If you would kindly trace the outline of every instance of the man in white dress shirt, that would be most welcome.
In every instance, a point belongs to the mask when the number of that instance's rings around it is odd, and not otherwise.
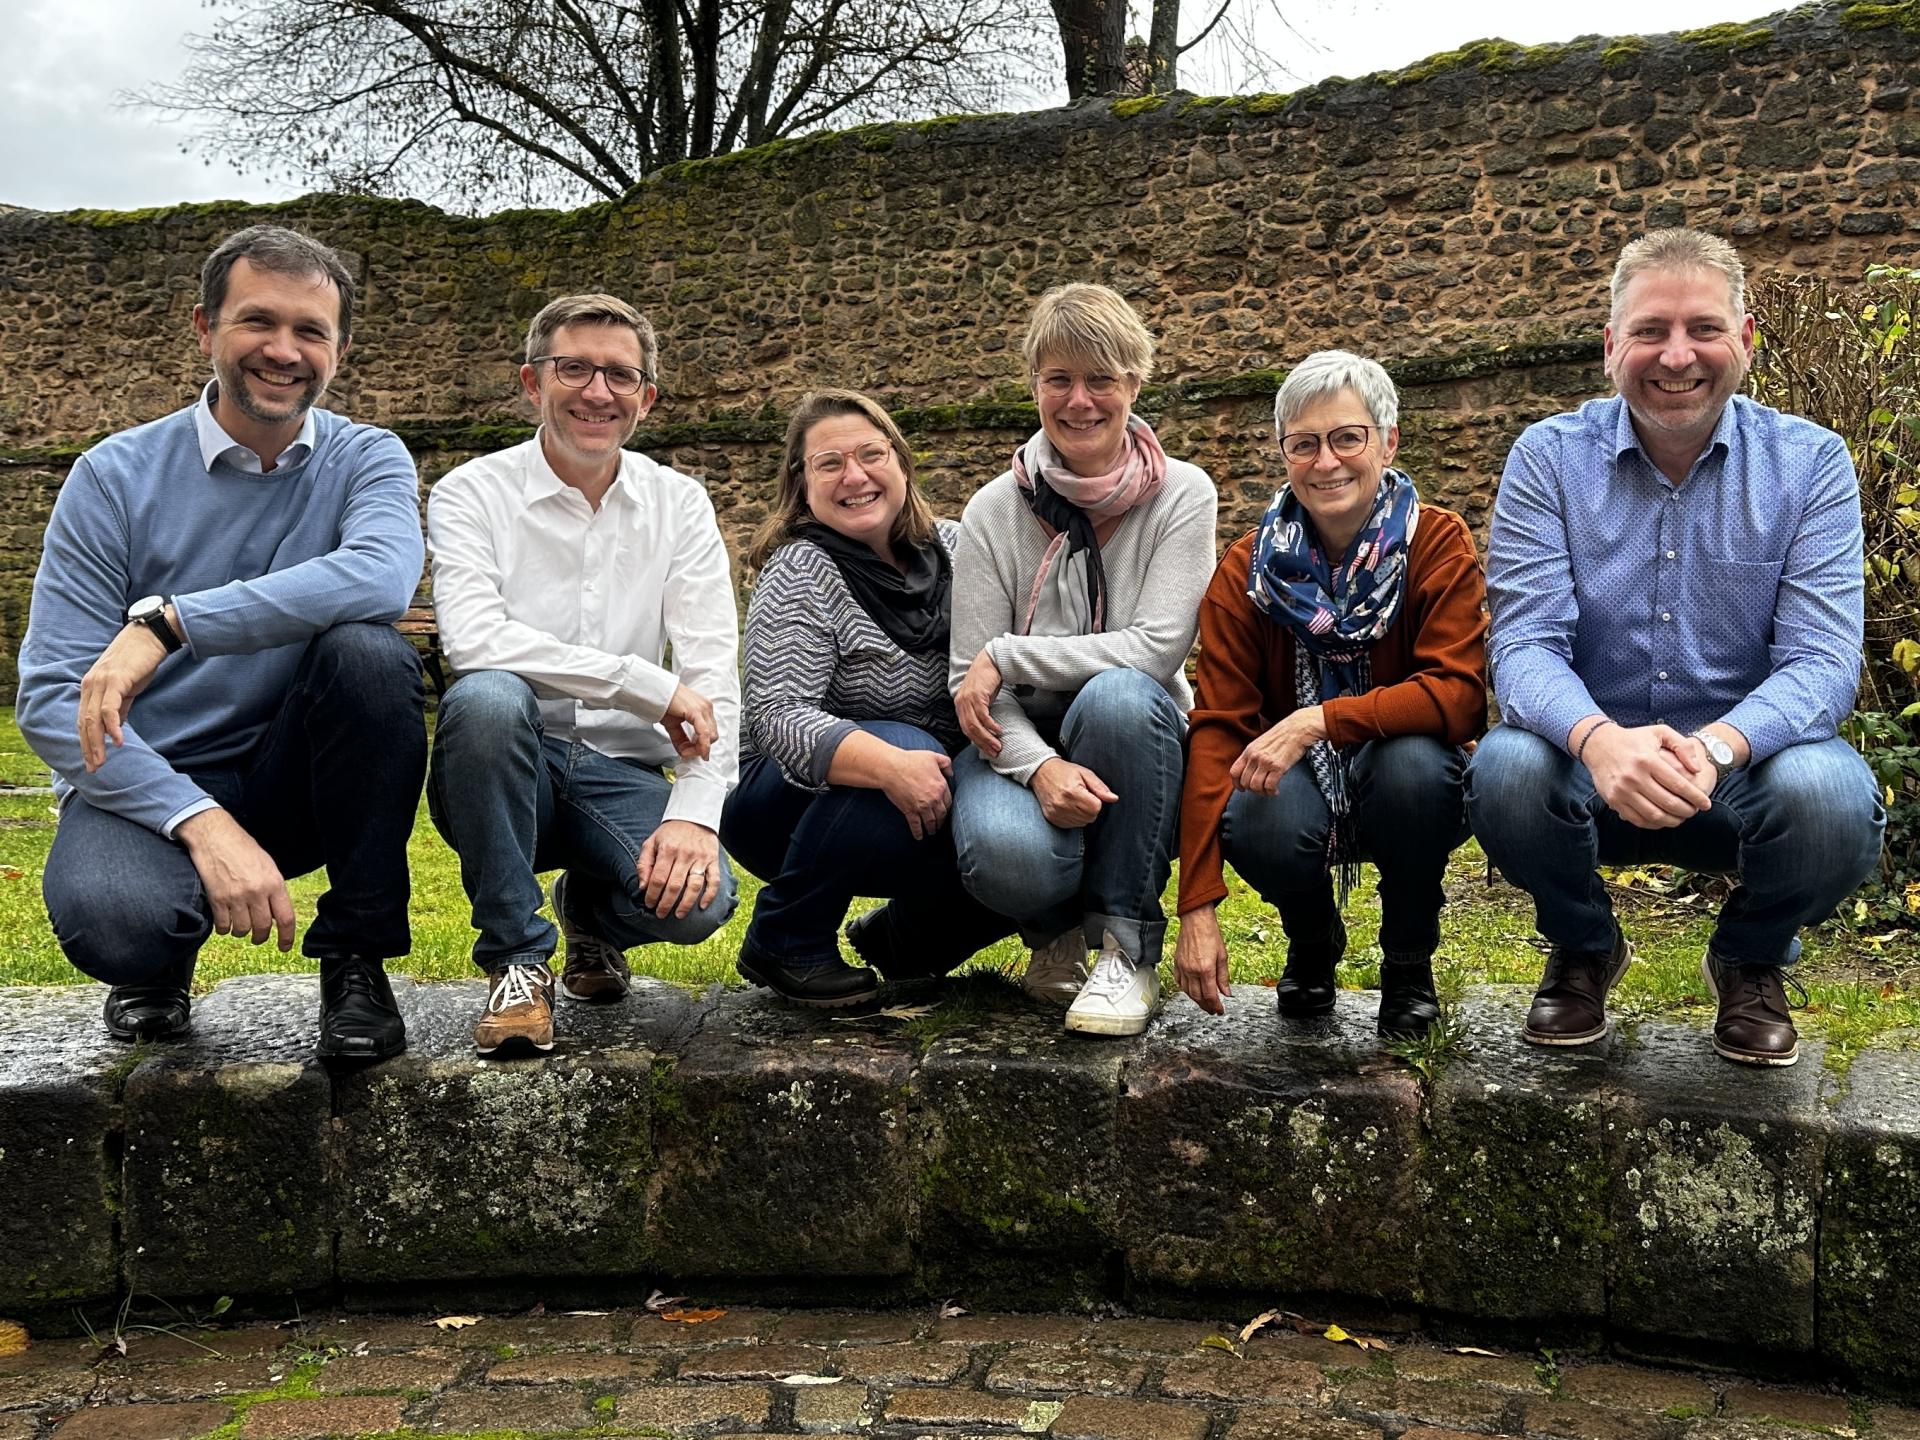
[[[553,300],[531,321],[520,379],[542,422],[533,440],[456,467],[430,490],[427,526],[439,631],[457,679],[441,702],[428,790],[434,824],[458,854],[477,932],[473,958],[490,979],[488,1004],[474,1031],[481,1056],[551,1050],[556,927],[542,916],[538,871],[558,868],[552,907],[567,948],[560,993],[579,1002],[618,1002],[631,986],[624,950],[646,942],[699,943],[725,922],[735,905],[735,880],[716,836],[722,804],[738,773],[737,617],[727,555],[708,498],[699,482],[623,448],[656,398],[657,341],[648,321],[619,298],[591,293]]]

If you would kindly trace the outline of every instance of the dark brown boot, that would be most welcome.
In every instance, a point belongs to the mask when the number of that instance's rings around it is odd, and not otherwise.
[[[1633,959],[1632,947],[1616,926],[1616,939],[1610,952],[1576,951],[1556,945],[1550,954],[1541,985],[1536,992],[1522,1034],[1529,1043],[1548,1046],[1582,1046],[1604,1038],[1610,1026],[1604,1005],[1609,992],[1624,974]]]
[[[1798,1058],[1796,1030],[1790,1017],[1785,970],[1777,966],[1736,966],[1721,959],[1709,948],[1702,957],[1702,973],[1719,1006],[1713,1032],[1713,1050],[1728,1060],[1748,1065],[1781,1067],[1794,1065]]]

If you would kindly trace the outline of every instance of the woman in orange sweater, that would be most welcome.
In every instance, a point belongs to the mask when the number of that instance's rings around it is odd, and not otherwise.
[[[1334,1007],[1335,967],[1347,943],[1340,910],[1363,858],[1380,870],[1382,970],[1378,1030],[1384,1036],[1419,1035],[1438,1015],[1432,968],[1446,858],[1466,837],[1462,749],[1484,731],[1486,718],[1484,583],[1470,531],[1458,514],[1420,503],[1410,478],[1389,466],[1398,444],[1397,393],[1380,365],[1342,350],[1313,353],[1291,372],[1276,397],[1275,420],[1288,477],[1256,529],[1228,548],[1201,603],[1197,694],[1182,801],[1177,972],[1180,987],[1205,1011],[1223,1014],[1229,964],[1214,908],[1226,892],[1221,869],[1225,859],[1279,912],[1290,950],[1276,996],[1283,1016],[1325,1015]]]

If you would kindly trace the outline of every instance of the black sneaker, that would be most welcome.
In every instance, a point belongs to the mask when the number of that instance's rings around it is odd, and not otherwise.
[[[844,1008],[872,1002],[878,995],[878,978],[873,970],[853,967],[836,957],[829,962],[798,969],[789,968],[764,956],[750,955],[744,948],[735,963],[739,973],[756,986],[767,988],[789,1002],[811,1008]]]
[[[191,1000],[186,987],[172,985],[112,986],[104,1003],[103,1018],[109,1035],[114,1039],[128,1042],[173,1040],[184,1036],[190,1031]]]
[[[378,1060],[400,1054],[406,1046],[405,1026],[381,962],[356,955],[321,959],[321,1002],[316,1053],[324,1060]]]

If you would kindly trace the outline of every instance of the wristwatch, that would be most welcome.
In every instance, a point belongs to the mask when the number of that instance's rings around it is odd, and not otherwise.
[[[1704,730],[1697,730],[1690,735],[1701,742],[1708,758],[1715,768],[1716,774],[1715,787],[1735,768],[1735,757],[1731,746],[1724,740]]]
[[[125,618],[128,623],[143,625],[161,641],[168,655],[182,649],[183,642],[165,616],[167,601],[163,596],[154,595],[137,600],[127,608]]]

